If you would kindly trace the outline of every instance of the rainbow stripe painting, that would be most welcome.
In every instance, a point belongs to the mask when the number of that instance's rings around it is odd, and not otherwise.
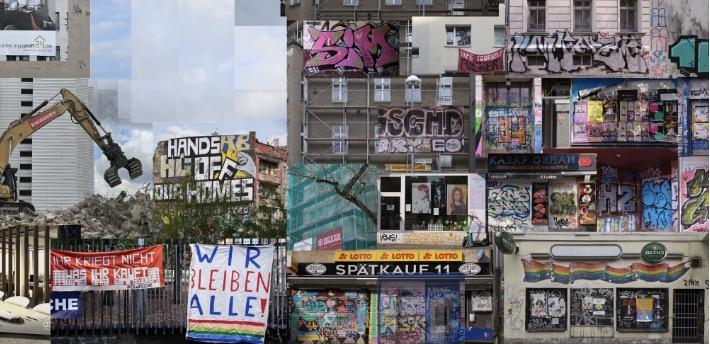
[[[671,266],[666,263],[652,264],[634,263],[624,267],[614,267],[603,261],[595,262],[574,262],[567,265],[522,258],[521,260],[524,270],[524,282],[538,282],[549,279],[553,282],[568,284],[578,280],[600,280],[616,284],[622,284],[639,280],[651,282],[674,282],[690,270],[687,261]]]

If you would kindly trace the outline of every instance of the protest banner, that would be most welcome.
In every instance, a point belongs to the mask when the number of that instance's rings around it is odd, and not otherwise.
[[[481,55],[472,53],[459,48],[458,71],[463,72],[479,74],[490,74],[504,70],[504,49],[500,49],[488,54]]]
[[[163,244],[149,247],[117,251],[99,252],[77,252],[58,250],[50,250],[50,268],[52,291],[120,290],[128,290],[164,287]]]
[[[206,342],[233,343],[263,343],[268,317],[272,267],[274,246],[211,245],[191,244],[192,255],[190,267],[190,275],[187,316],[187,339]]]

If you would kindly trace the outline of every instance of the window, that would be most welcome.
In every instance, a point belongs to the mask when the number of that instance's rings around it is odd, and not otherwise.
[[[21,89],[21,94],[33,94],[33,89]]]
[[[357,6],[359,4],[359,0],[343,0],[343,5],[352,6]]]
[[[494,29],[494,42],[493,46],[496,47],[505,47],[506,37],[507,34],[505,26],[495,26]]]
[[[575,31],[582,32],[592,32],[592,11],[591,0],[574,0],[574,27]]]
[[[438,105],[453,105],[453,91],[452,93],[453,82],[452,77],[440,77],[438,81]]]
[[[446,26],[446,46],[455,46],[459,47],[471,45],[471,30],[470,26]]]
[[[548,332],[553,331],[565,331],[567,328],[567,316],[566,312],[567,306],[567,289],[563,288],[537,288],[533,289],[529,288],[526,291],[526,308],[525,331]]]
[[[401,0],[386,0],[385,3],[385,5],[390,6],[400,6],[401,4]]]
[[[389,102],[390,98],[391,78],[375,78],[375,102]]]
[[[336,154],[347,154],[347,142],[344,140],[336,140],[338,141],[333,141],[333,153]]]
[[[19,180],[20,183],[31,183],[32,181],[32,177],[20,177]]]
[[[414,82],[416,83],[411,83],[406,85],[405,94],[405,101],[408,102],[421,102],[421,86],[420,82]]]
[[[347,80],[344,78],[332,78],[332,102],[347,102]]]
[[[545,57],[542,55],[528,55],[527,57],[527,61],[529,66],[544,66],[546,62]]]
[[[32,151],[20,151],[20,157],[32,157]]]
[[[61,56],[60,53],[61,53],[60,48],[59,46],[56,46],[55,56],[51,57],[50,56],[50,61],[60,61]]]
[[[20,55],[19,57],[19,61],[28,61],[30,60],[29,55]]]
[[[37,61],[46,61],[47,59],[47,57],[45,56],[37,56]]]
[[[588,54],[583,54],[579,55],[573,55],[573,64],[576,66],[591,66],[592,64],[592,55]]]
[[[32,164],[20,164],[20,170],[31,170],[32,168]]]
[[[337,139],[347,139],[348,137],[348,126],[345,124],[336,124],[332,126],[332,138]]]
[[[21,113],[20,116],[21,119],[29,115],[29,113]]]
[[[528,31],[545,31],[546,10],[545,5],[545,0],[528,0],[528,7],[529,11],[528,22]]]
[[[633,32],[637,31],[636,24],[637,23],[636,16],[636,0],[620,0],[620,11],[619,15],[620,19],[620,30],[627,32]]]
[[[19,196],[32,196],[32,191],[30,190],[19,190]]]
[[[7,55],[6,57],[6,61],[17,61],[17,56],[15,55]]]
[[[33,106],[33,102],[31,101],[21,101],[20,104],[20,106],[25,107],[31,107]]]
[[[300,0],[290,0],[290,5],[293,6],[299,4],[300,4]]]
[[[417,5],[422,6],[428,5],[432,5],[432,0],[416,0]]]
[[[668,300],[668,289],[647,289],[617,288],[616,293],[616,323],[617,331],[667,331],[669,319]]]
[[[419,47],[412,47],[411,50],[411,55],[414,59],[414,57],[419,57]]]
[[[33,78],[21,78],[21,82],[33,82]]]
[[[30,138],[26,139],[25,139],[20,142],[22,144],[32,144],[32,139]]]
[[[457,16],[461,16],[465,15],[464,11],[460,11],[460,9],[464,9],[465,7],[465,0],[448,0],[448,7],[451,12],[451,15]]]

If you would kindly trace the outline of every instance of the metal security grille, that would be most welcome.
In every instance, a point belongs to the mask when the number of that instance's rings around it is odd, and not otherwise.
[[[701,343],[703,339],[704,309],[704,290],[674,290],[673,323],[673,343]]]
[[[164,244],[165,287],[156,289],[117,291],[94,291],[82,292],[82,317],[78,319],[52,319],[52,336],[111,334],[179,334],[185,332],[188,301],[190,252],[189,243],[182,241],[171,241],[163,242],[146,240],[142,246]],[[288,325],[288,299],[286,277],[286,239],[262,239],[229,239],[219,244],[250,244],[255,245],[272,244],[276,246],[272,271],[271,292],[267,340],[272,341],[276,338],[286,338]],[[52,241],[52,248],[75,251],[106,251],[128,249],[138,247],[136,241],[104,239]]]

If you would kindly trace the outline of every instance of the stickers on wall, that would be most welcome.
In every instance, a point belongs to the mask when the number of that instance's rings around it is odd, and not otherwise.
[[[597,220],[596,215],[596,185],[593,183],[582,183],[578,185],[579,225],[596,225]]]
[[[577,228],[577,187],[575,181],[570,179],[570,180],[551,181],[549,184],[550,197],[549,206],[549,227],[552,229],[573,229]]]
[[[532,206],[533,210],[532,219],[532,225],[548,225],[548,187],[547,183],[532,183],[532,191],[533,195]]]

